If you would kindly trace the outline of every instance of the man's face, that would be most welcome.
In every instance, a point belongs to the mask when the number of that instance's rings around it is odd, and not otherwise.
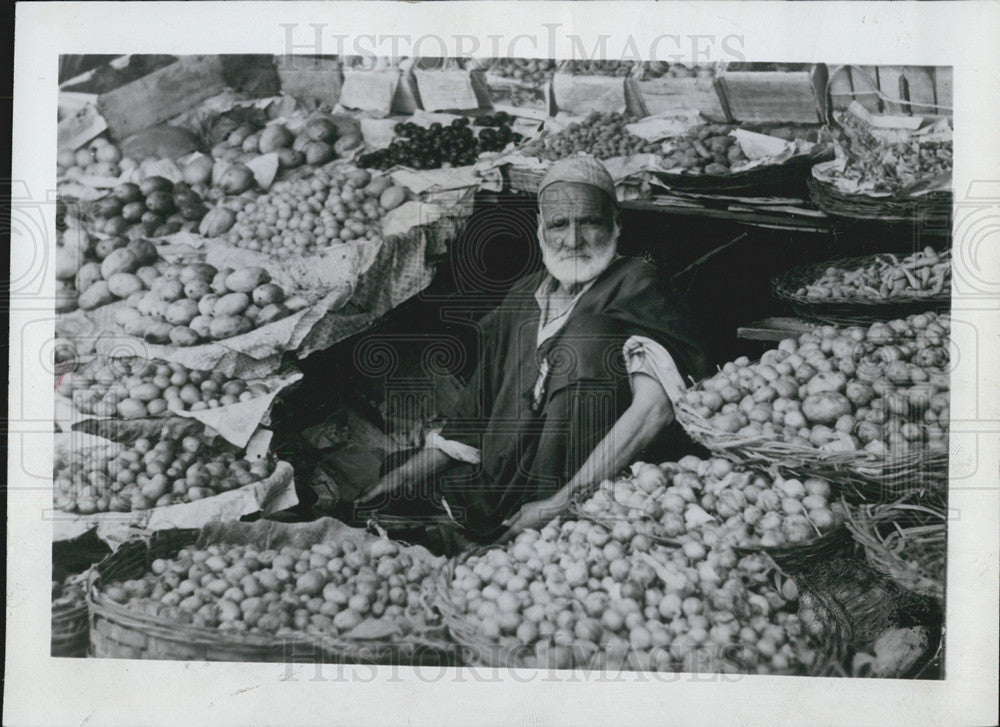
[[[590,185],[560,182],[551,185],[541,192],[539,239],[545,267],[552,276],[565,285],[579,284],[589,282],[603,271],[615,256],[618,233],[611,202],[602,191]]]

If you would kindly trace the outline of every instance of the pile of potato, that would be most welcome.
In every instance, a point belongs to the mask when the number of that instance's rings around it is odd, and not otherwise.
[[[885,323],[837,328],[828,325],[794,339],[787,339],[752,364],[745,356],[726,364],[722,370],[686,393],[681,403],[705,419],[716,431],[741,437],[778,440],[823,452],[866,452],[881,458],[899,455],[919,449],[946,453],[950,407],[949,347],[950,316],[927,313]]]
[[[658,546],[624,519],[610,528],[584,520],[548,524],[540,532],[527,530],[506,545],[473,556],[455,566],[448,593],[452,606],[462,612],[480,640],[506,647],[527,666],[562,669],[603,664],[656,671],[785,673],[799,669],[813,657],[797,640],[802,630],[785,597],[767,585],[765,562],[754,554],[740,559],[725,545],[709,546],[696,530],[684,537],[680,548]]]
[[[76,409],[82,413],[101,417],[140,418],[159,416],[169,412],[203,411],[254,399],[270,393],[263,383],[252,383],[215,371],[190,370],[181,364],[135,357],[109,359],[102,357],[86,367],[85,371],[65,373],[59,380],[56,392],[71,398]]]
[[[214,450],[204,437],[186,436],[180,439],[161,439],[155,442],[148,438],[140,438],[129,444],[115,443],[85,448],[56,459],[54,470],[54,506],[59,511],[81,514],[108,512],[127,512],[194,501],[239,488],[267,478],[274,471],[274,462],[266,460],[251,462],[228,452]]]
[[[900,259],[891,254],[873,256],[871,263],[862,267],[850,268],[835,266],[828,267],[821,276],[794,291],[796,295],[819,300],[886,300],[902,297],[935,296],[949,291],[951,280],[951,250],[939,253],[929,246],[922,250]]]
[[[660,538],[674,539],[696,530],[712,530],[707,537],[711,542],[716,538],[733,547],[772,547],[802,543],[832,530],[845,520],[845,511],[839,502],[830,503],[831,487],[827,480],[812,477],[803,481],[736,468],[727,460],[718,458],[704,460],[688,455],[678,462],[661,465],[636,464],[633,477],[604,482],[580,508],[581,514],[606,521],[621,520],[629,522],[639,531]]]
[[[551,161],[581,153],[589,154],[598,159],[604,159],[641,153],[652,153],[660,151],[661,143],[647,141],[628,132],[625,127],[637,120],[630,116],[616,112],[601,113],[592,111],[583,121],[570,123],[566,128],[556,134],[545,134],[519,147],[518,151],[523,155]]]
[[[221,237],[230,244],[282,258],[316,253],[333,245],[356,240],[379,238],[381,216],[405,202],[406,194],[402,188],[395,186],[387,175],[372,175],[369,171],[346,166],[318,171],[310,177],[276,182],[269,191],[253,201],[240,200],[232,228]]]
[[[213,544],[205,548],[184,548],[172,560],[155,559],[144,578],[111,583],[103,588],[103,596],[130,609],[166,620],[232,633],[264,634],[273,636],[305,632],[333,636],[346,634],[367,618],[384,618],[398,624],[407,610],[419,607],[420,586],[433,569],[429,563],[403,550],[394,542],[385,538],[362,542],[325,542],[306,547],[286,546],[276,550],[253,546]]]

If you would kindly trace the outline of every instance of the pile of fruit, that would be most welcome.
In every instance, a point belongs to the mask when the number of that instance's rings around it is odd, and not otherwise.
[[[638,77],[642,80],[650,80],[664,77],[673,78],[696,78],[710,79],[714,78],[714,67],[710,64],[697,64],[690,67],[684,64],[670,63],[658,61],[642,62]]]
[[[358,542],[346,539],[341,542],[325,542],[306,547],[285,546],[277,550],[251,546],[214,544],[203,548],[184,548],[172,560],[155,559],[144,578],[110,583],[103,588],[102,595],[137,612],[167,620],[237,634],[280,635],[309,632],[332,636],[347,634],[366,618],[384,618],[398,624],[408,610],[419,607],[420,586],[433,567],[387,539]]]
[[[706,420],[713,431],[741,438],[775,440],[822,452],[865,452],[883,459],[913,451],[946,452],[949,415],[949,344],[950,316],[927,313],[885,323],[837,328],[828,325],[794,339],[787,339],[752,364],[745,356],[726,364],[722,370],[685,394],[681,404]]]
[[[218,269],[206,263],[170,263],[160,258],[152,244],[145,240],[134,240],[110,252],[100,263],[89,262],[80,267],[75,279],[80,309],[89,310],[123,299],[128,305],[114,312],[115,321],[130,335],[144,338],[152,343],[191,346],[203,341],[226,339],[283,318],[308,306],[308,301],[300,296],[288,296],[280,286],[270,282],[270,274],[262,268],[256,267]]]
[[[117,178],[123,173],[136,168],[139,164],[133,159],[125,157],[119,147],[103,137],[97,137],[85,147],[77,150],[66,148],[60,149],[57,154],[57,168],[58,176],[71,180],[77,180],[84,176],[102,178]]]
[[[96,201],[90,214],[93,231],[114,236],[126,235],[130,237],[147,236],[164,236],[183,230],[196,230],[208,209],[202,194],[207,196],[208,188],[199,184],[200,192],[186,182],[174,183],[162,176],[149,176],[138,183],[126,182],[115,187],[110,195]]]
[[[510,143],[521,141],[521,135],[511,130],[512,117],[502,111],[487,117],[481,117],[474,122],[476,126],[485,127],[477,134],[472,130],[470,119],[463,117],[456,118],[447,126],[436,122],[424,127],[412,122],[397,124],[393,129],[397,137],[388,147],[361,155],[358,160],[359,167],[386,170],[398,165],[419,169],[435,169],[444,166],[462,166],[474,163],[481,152],[500,151]]]
[[[688,134],[670,139],[670,150],[661,156],[660,165],[666,170],[697,174],[722,175],[731,173],[732,167],[749,161],[736,139],[729,134],[736,127],[726,124],[704,124],[689,130]]]
[[[319,171],[307,178],[283,180],[274,184],[269,191],[253,201],[240,201],[233,227],[222,236],[231,245],[283,258],[314,253],[338,244],[363,239],[377,239],[380,234],[380,222],[383,215],[403,203],[406,197],[405,191],[392,183],[389,177],[346,166]]]
[[[559,71],[573,75],[591,75],[617,77],[626,77],[632,74],[637,65],[635,61],[593,60],[569,60],[560,66]]]
[[[799,544],[831,531],[844,521],[845,513],[840,503],[830,503],[831,487],[828,481],[816,477],[801,481],[735,468],[728,460],[717,458],[704,460],[688,455],[675,464],[636,464],[632,477],[604,482],[593,495],[579,506],[580,514],[603,522],[622,521],[630,523],[637,531],[655,538],[670,540],[684,536],[691,531],[708,529],[713,532],[704,539],[716,538],[733,547],[770,547]]]
[[[219,160],[242,164],[262,154],[274,153],[278,155],[279,169],[292,169],[306,165],[318,167],[347,154],[362,144],[359,130],[345,130],[343,123],[328,116],[318,115],[311,118],[295,133],[287,125],[274,121],[262,127],[249,123],[236,124],[224,139],[212,147],[212,156]],[[221,131],[217,123],[216,134]]]
[[[164,439],[154,442],[147,438],[140,438],[129,444],[115,443],[75,451],[63,458],[57,457],[54,470],[54,505],[59,511],[82,514],[109,512],[127,512],[195,501],[260,481],[271,475],[275,466],[273,462],[264,460],[251,462],[228,452],[214,450],[203,437],[186,436],[181,439]]]
[[[199,411],[221,407],[263,396],[269,393],[265,385],[231,377],[218,371],[191,370],[177,363],[132,357],[115,359],[99,358],[84,371],[66,373],[58,380],[57,393],[71,397],[75,408],[83,413],[102,417],[141,418],[163,415],[167,412]]]
[[[680,548],[659,546],[624,520],[609,528],[591,521],[570,521],[547,524],[541,531],[524,531],[506,546],[491,549],[456,564],[447,585],[447,600],[478,640],[508,649],[526,666],[563,669],[601,664],[659,671],[787,673],[800,670],[814,658],[799,640],[801,627],[786,598],[767,583],[767,566],[756,553],[740,558],[726,545],[708,546],[698,530],[683,536]]]
[[[556,61],[545,59],[497,58],[491,60],[487,71],[500,77],[538,85],[550,81],[556,69]]]
[[[795,291],[796,295],[820,300],[845,299],[884,300],[903,297],[935,296],[950,291],[951,273],[951,250],[938,254],[931,246],[901,259],[892,254],[876,255],[867,266],[852,268],[833,266],[827,268],[822,275]]]
[[[846,157],[845,167],[841,175],[843,183],[854,183],[862,189],[877,192],[899,193],[924,182],[936,179],[950,179],[953,166],[953,144],[951,140],[924,140],[914,134],[908,141],[889,141],[876,138],[866,123],[852,113],[844,112],[837,117],[841,128],[834,128],[834,134]]]
[[[543,135],[522,145],[518,151],[523,155],[544,160],[554,161],[580,153],[588,154],[598,159],[604,159],[641,153],[653,153],[661,150],[660,142],[650,142],[628,132],[625,127],[638,119],[616,112],[603,113],[593,112],[581,121],[572,123],[557,133]]]

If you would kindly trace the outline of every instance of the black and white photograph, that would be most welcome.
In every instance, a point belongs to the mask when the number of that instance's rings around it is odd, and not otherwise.
[[[270,3],[286,19],[245,42],[185,43],[169,27],[164,42],[47,46],[47,92],[16,84],[12,235],[8,525],[23,521],[40,545],[18,571],[8,530],[8,619],[29,574],[34,595],[33,668],[65,670],[68,691],[91,690],[78,705],[25,706],[25,671],[15,675],[9,619],[6,698],[17,697],[16,724],[60,724],[98,713],[98,723],[313,724],[427,722],[432,724],[672,722],[664,713],[673,699],[690,701],[674,718],[697,721],[699,700],[771,696],[770,716],[714,705],[705,722],[806,720],[828,724],[973,723],[996,707],[997,435],[998,184],[995,141],[979,158],[995,176],[959,175],[959,155],[997,114],[956,100],[986,59],[862,47],[856,41],[799,56],[738,31],[699,35],[698,21],[596,38],[541,19],[524,20],[526,41],[469,31],[436,10],[437,34],[383,35],[435,4],[335,3],[296,18],[296,3]],[[643,689],[641,713],[614,701],[576,718],[561,712],[565,682]],[[136,683],[163,711],[128,713],[125,686],[99,692],[125,671],[151,675]],[[897,714],[837,695],[921,695]],[[28,141],[17,104],[31,94],[49,131]],[[342,704],[356,679],[370,706],[320,717],[324,698]],[[464,711],[428,696],[410,713],[401,686],[463,698]],[[38,150],[39,180],[18,175],[20,147]],[[149,679],[195,680],[190,702]],[[94,30],[110,7],[98,2],[82,24]],[[490,702],[477,717],[477,682],[490,683]],[[30,8],[35,32],[59,11]],[[808,709],[798,689],[826,689]],[[468,14],[488,4],[450,3]]]

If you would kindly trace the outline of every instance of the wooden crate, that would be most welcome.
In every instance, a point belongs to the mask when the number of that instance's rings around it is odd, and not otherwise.
[[[181,57],[178,61],[139,79],[98,97],[97,106],[113,136],[120,140],[136,132],[163,122],[191,109],[197,103],[223,90],[224,86],[221,61],[217,55],[192,55]]]
[[[339,60],[331,57],[295,55],[275,56],[275,66],[281,85],[282,93],[295,97],[307,97],[334,105],[339,101],[343,80],[342,66]]]
[[[730,121],[745,123],[823,123],[826,119],[826,104],[827,70],[825,65],[818,64],[807,70],[799,71],[723,71],[717,79],[719,94]]]
[[[625,92],[625,78],[621,77],[593,75],[576,75],[558,72],[553,76],[552,87],[555,108],[560,112],[575,116],[584,116],[592,112],[624,111],[627,106]]]
[[[480,109],[492,109],[492,104],[482,71],[476,70],[446,69],[423,70],[415,67],[413,73],[420,99],[420,107],[426,111],[470,111]]]
[[[700,112],[707,120],[722,122],[728,119],[714,79],[706,78],[664,76],[660,78],[646,80],[630,79],[626,82],[626,94],[629,110],[634,116],[645,116],[691,109]]]
[[[831,110],[845,111],[854,100],[873,114],[907,115],[911,116],[950,115],[952,111],[951,81],[952,69],[948,67],[897,66],[840,66],[830,70],[829,93]]]

